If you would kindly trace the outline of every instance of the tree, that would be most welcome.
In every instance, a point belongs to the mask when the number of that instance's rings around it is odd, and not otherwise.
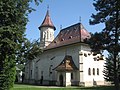
[[[24,41],[24,43],[22,43],[22,47],[19,49],[19,51],[17,51],[18,53],[16,57],[16,63],[17,63],[17,65],[21,67],[21,66],[24,67],[24,65],[27,62],[27,60],[32,60],[35,59],[43,51],[40,49],[40,46],[39,46],[40,42],[38,42],[38,40],[35,40],[31,42],[28,40],[27,39]],[[20,65],[22,65],[20,66]]]
[[[28,13],[32,11],[33,10],[29,5],[32,0],[0,0],[0,40],[1,38],[0,43],[0,90],[9,90],[13,85],[15,78],[15,72],[16,56],[19,52],[19,50],[22,46],[23,41],[24,43],[25,37],[25,28],[28,21],[27,17]],[[35,2],[38,2],[38,0],[35,0]],[[43,0],[39,0],[41,1]]]
[[[31,60],[35,59],[38,55],[42,53],[42,48],[41,50],[39,44],[40,46],[40,42],[37,41],[39,40],[34,40],[30,45],[30,47],[26,53],[25,52],[25,57],[27,60]]]
[[[114,56],[111,52],[106,59],[106,63],[105,64],[103,74],[104,72],[105,80],[112,82],[113,84],[114,82],[114,76],[113,78],[114,74],[114,61],[113,63]],[[119,80],[120,80],[120,68],[118,71]],[[118,63],[119,63],[118,65],[120,66],[120,60],[119,61]],[[120,58],[120,54],[118,57],[119,60],[120,59]],[[119,83],[120,83],[120,82],[119,82]]]
[[[90,20],[90,24],[92,25],[101,23],[105,23],[105,27],[98,35],[98,39],[101,34],[104,37],[100,40],[96,42],[98,42],[100,43],[93,45],[91,45],[93,49],[97,51],[97,45],[99,46],[101,50],[107,50],[108,52],[113,54],[113,65],[114,69],[113,71],[114,75],[113,73],[115,88],[115,90],[119,90],[119,77],[118,72],[120,68],[118,64],[119,60],[120,59],[117,59],[120,49],[120,0],[93,0],[96,2],[94,3],[93,4],[97,12],[96,14],[92,14],[92,20]],[[94,39],[96,39],[94,35],[93,35],[91,39],[91,41],[92,39],[94,43],[95,42],[97,41]]]

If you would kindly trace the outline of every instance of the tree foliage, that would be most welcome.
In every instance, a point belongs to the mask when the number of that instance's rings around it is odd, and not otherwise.
[[[93,25],[101,23],[104,23],[105,24],[105,28],[103,28],[103,29],[100,33],[96,33],[93,35],[92,36],[90,40],[91,40],[91,42],[89,41],[90,46],[91,44],[91,48],[95,48],[92,50],[96,51],[107,50],[111,55],[111,52],[113,56],[112,60],[113,58],[113,75],[114,81],[113,81],[115,84],[116,90],[119,90],[119,78],[118,80],[119,76],[118,72],[120,68],[119,66],[118,68],[119,64],[118,66],[119,59],[117,59],[118,55],[120,51],[120,0],[94,0],[95,2],[93,4],[95,8],[95,9],[97,12],[96,14],[92,14],[92,19],[90,20],[90,24]],[[107,70],[109,70],[108,68]]]
[[[38,55],[42,53],[42,50],[41,50],[39,45],[41,44],[37,41],[39,40],[36,40],[34,41],[30,44],[30,48],[28,50],[25,54],[25,58],[28,60],[32,60],[36,58]]]
[[[32,60],[38,56],[42,51],[39,47],[40,42],[39,44],[38,40],[35,40],[31,42],[30,41],[26,39],[24,42],[23,44],[22,42],[22,46],[19,50],[17,55],[16,62],[18,64],[25,64],[27,60]]]
[[[94,19],[90,20],[90,24],[92,25],[101,23],[105,23],[105,28],[101,31],[103,32],[97,33],[96,32],[93,36],[92,34],[91,40],[95,43],[97,41],[96,45],[90,46],[94,48],[94,50],[106,50],[111,53],[111,52],[113,53],[116,49],[116,52],[120,51],[119,37],[120,33],[120,7],[119,4],[120,6],[120,1],[118,0],[94,0],[96,1],[93,5],[95,6],[95,10],[99,13],[95,14],[92,14],[92,18]],[[117,26],[117,31],[116,28],[116,24]],[[114,43],[117,41],[117,44]],[[118,4],[118,8],[117,6],[116,4]],[[101,48],[98,49],[98,48],[99,47]],[[117,13],[118,11],[119,13]],[[97,48],[97,46],[98,44],[98,46]]]
[[[29,5],[32,0],[0,0],[0,40],[1,38],[0,43],[0,90],[9,90],[13,85],[15,78],[15,68],[17,53],[18,55],[20,50],[23,46],[23,44],[25,40],[25,28],[28,21],[27,17],[28,13],[32,11],[33,10]],[[36,1],[38,0],[34,0]]]
[[[104,67],[104,71],[102,72],[104,72],[105,80],[109,81],[113,83],[114,83],[114,76],[113,78],[114,74],[114,70],[113,72],[114,68],[114,61],[113,63],[114,56],[111,52],[106,59],[106,62]],[[120,54],[117,58],[119,59],[119,60],[118,64],[120,68]],[[118,78],[120,81],[120,70],[119,68],[118,73],[119,78]]]

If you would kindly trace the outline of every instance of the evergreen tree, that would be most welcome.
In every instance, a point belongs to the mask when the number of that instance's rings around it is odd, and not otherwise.
[[[25,57],[27,60],[31,60],[35,59],[38,55],[42,53],[42,49],[41,51],[39,44],[40,46],[40,42],[37,41],[39,40],[34,40],[30,45],[30,46],[26,53],[25,52]]]
[[[16,63],[19,64],[25,64],[27,60],[32,60],[38,56],[42,51],[39,47],[40,47],[39,44],[41,43],[37,41],[39,40],[35,40],[31,42],[30,41],[26,39],[24,42],[23,44],[22,42],[22,45],[21,50],[20,48],[16,57]]]
[[[102,72],[104,72],[105,80],[109,81],[113,83],[114,83],[114,76],[113,78],[114,74],[114,61],[113,63],[114,56],[111,52],[106,59],[106,62],[104,67],[104,71]],[[120,70],[119,68],[118,73],[119,78],[118,78],[120,81]],[[118,65],[120,66],[120,61],[119,59]],[[120,59],[120,56],[117,58]],[[119,83],[120,83],[120,82],[119,81]]]
[[[25,39],[25,28],[28,21],[27,17],[28,13],[32,11],[33,10],[29,5],[32,0],[0,0],[0,40],[1,38],[0,43],[0,90],[8,90],[12,87],[13,87],[14,82],[15,78],[15,71],[16,73],[15,67],[16,61],[16,57],[19,52],[19,51],[22,47],[23,43]],[[39,1],[35,0],[36,3]],[[39,0],[41,1],[43,0]]]
[[[97,44],[93,45],[90,46],[93,48],[97,51],[97,46],[101,47],[98,49],[101,50],[99,49],[103,50],[107,50],[110,54],[111,52],[113,56],[112,60],[113,58],[113,68],[114,66],[113,75],[114,81],[113,81],[115,85],[115,90],[119,90],[119,75],[118,73],[120,68],[118,64],[119,60],[118,58],[117,60],[118,54],[120,51],[120,0],[93,0],[96,2],[92,4],[94,5],[96,12],[97,10],[97,13],[92,15],[92,20],[90,20],[90,24],[92,25],[101,23],[105,23],[105,28],[101,31],[103,32],[98,33],[97,38],[93,35],[91,39],[93,42],[97,42]],[[97,41],[99,37],[101,37],[100,35],[102,35],[102,38],[101,40]],[[96,36],[96,33],[95,34]]]

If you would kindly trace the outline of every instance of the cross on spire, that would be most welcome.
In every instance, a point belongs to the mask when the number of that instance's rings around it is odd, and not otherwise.
[[[79,23],[81,23],[81,16],[79,16]]]
[[[49,5],[47,5],[47,10],[49,10]]]
[[[52,21],[49,14],[49,4],[47,7],[47,12],[45,17],[42,23],[39,28],[40,30],[41,28],[42,27],[50,27],[54,29],[55,30],[56,29],[52,22]]]

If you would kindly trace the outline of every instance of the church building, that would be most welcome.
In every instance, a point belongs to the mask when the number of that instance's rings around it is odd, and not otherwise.
[[[86,30],[82,24],[83,23],[77,23],[68,27],[61,29],[59,33],[56,37],[54,37],[54,33],[56,29],[51,19],[49,14],[49,10],[48,9],[45,17],[42,23],[39,27],[40,33],[40,48],[44,51],[33,60],[28,60],[25,66],[25,82],[28,83],[42,85],[49,85],[68,86],[85,86],[104,85],[105,83],[104,77],[103,75],[103,71],[104,67],[103,67],[105,62],[103,56],[100,54],[96,54],[93,52],[91,52],[91,49],[89,45],[85,43],[85,40],[90,38],[91,37],[90,33]]]

